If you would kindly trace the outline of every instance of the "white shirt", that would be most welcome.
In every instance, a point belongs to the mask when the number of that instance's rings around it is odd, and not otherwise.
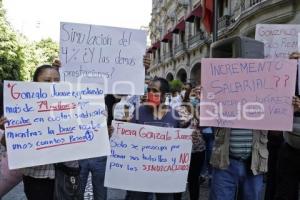
[[[172,97],[171,98],[170,106],[174,109],[178,107],[179,105],[180,107],[182,103],[182,99],[180,95],[176,95],[178,96]]]
[[[127,101],[127,97],[122,97],[120,102],[116,104],[113,111],[113,115],[115,120],[123,120],[125,116],[125,106],[128,106],[129,108],[129,116],[132,116],[134,111],[134,105],[130,103]]]

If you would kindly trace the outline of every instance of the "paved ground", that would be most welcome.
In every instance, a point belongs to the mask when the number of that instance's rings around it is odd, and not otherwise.
[[[4,197],[3,196],[2,200],[26,200],[26,198],[23,192],[23,187],[22,183],[21,183],[11,191]],[[108,194],[108,200],[123,200],[125,196],[125,192],[121,190],[111,189],[109,189]],[[201,185],[200,190],[200,196],[199,200],[207,200],[208,198],[208,185],[206,181],[205,183]],[[85,195],[85,200],[93,200],[91,182],[89,181]],[[187,200],[187,194],[183,195],[183,200]]]

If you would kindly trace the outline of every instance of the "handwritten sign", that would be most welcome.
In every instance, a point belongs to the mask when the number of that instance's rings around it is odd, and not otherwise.
[[[224,127],[269,130],[279,130],[292,131],[293,118],[292,97],[295,93],[296,75],[296,60],[282,59],[280,60],[272,59],[203,59],[201,77],[203,89],[202,99],[200,105],[200,126],[207,126]]]
[[[259,24],[256,26],[256,30],[255,39],[264,42],[265,46],[265,50],[264,50],[266,59],[267,58],[288,58],[291,53],[296,51],[298,46],[298,33],[300,33],[300,25],[290,24]]]
[[[144,95],[144,78],[145,70],[143,64],[143,57],[146,47],[146,31],[130,29],[82,24],[70,23],[61,22],[60,39],[60,59],[62,63],[61,76],[64,81],[76,82],[99,83],[104,84],[105,93],[116,94],[129,94]]]
[[[108,159],[105,178],[105,186],[108,187],[133,191],[168,193],[175,192],[181,192],[185,191],[188,171],[190,162],[190,156],[192,145],[191,137],[192,131],[191,129],[180,129],[166,128],[113,121],[114,131],[113,135],[110,140],[111,146],[111,155]]]
[[[9,168],[13,169],[33,166],[68,161],[100,156],[109,155],[110,149],[106,123],[105,108],[103,90],[100,85],[88,84],[83,84],[79,85],[64,83],[39,83],[5,81],[4,90],[4,107],[5,115],[8,119],[6,126],[6,136]]]

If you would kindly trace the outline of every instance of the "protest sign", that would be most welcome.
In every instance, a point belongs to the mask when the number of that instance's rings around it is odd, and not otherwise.
[[[292,131],[293,115],[292,98],[295,94],[296,74],[296,60],[283,59],[279,60],[273,59],[216,59],[202,59],[201,78],[203,89],[200,106],[200,126],[207,126],[269,130],[279,130]]]
[[[108,159],[106,168],[105,183],[106,187],[135,191],[164,193],[181,192],[185,191],[190,161],[191,151],[192,146],[191,135],[193,130],[189,129],[183,129],[167,128],[129,123],[113,121],[114,132],[110,140],[111,146],[111,155]]]
[[[107,155],[110,153],[110,149],[106,122],[104,98],[103,90],[100,85],[90,84],[81,84],[81,85],[65,83],[41,83],[6,81],[4,83],[4,112],[9,121],[6,124],[6,138],[9,168],[13,169],[33,166],[74,160]]]
[[[260,24],[256,25],[256,31],[255,38],[256,40],[264,42],[265,46],[264,51],[266,59],[267,58],[288,58],[291,53],[296,51],[298,46],[298,33],[300,33],[300,25],[290,24]]]
[[[105,93],[114,94],[129,94],[144,95],[144,78],[145,70],[143,64],[143,55],[145,54],[146,44],[146,32],[142,30],[129,29],[112,27],[62,22],[60,26],[60,59],[62,64],[61,73],[62,81],[96,83],[103,83]]]

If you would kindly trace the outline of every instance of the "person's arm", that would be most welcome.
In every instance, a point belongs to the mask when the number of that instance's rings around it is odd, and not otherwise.
[[[292,59],[300,59],[300,52],[294,52],[290,54],[289,58]]]
[[[3,131],[3,135],[1,136],[0,137],[1,138],[0,141],[1,144],[6,147],[6,142],[4,133],[4,125],[7,121],[7,118],[6,118],[2,116],[0,119],[0,129],[2,129]]]
[[[300,112],[300,98],[296,96],[294,96],[293,99],[292,103],[294,108],[294,112]]]
[[[2,116],[1,118],[0,116],[0,128],[4,130],[4,125],[7,121],[7,118],[6,118]]]
[[[300,112],[300,98],[296,96],[294,96],[293,99],[292,104],[294,108],[294,112]],[[289,58],[292,59],[300,59],[300,52],[294,52],[290,54]]]

